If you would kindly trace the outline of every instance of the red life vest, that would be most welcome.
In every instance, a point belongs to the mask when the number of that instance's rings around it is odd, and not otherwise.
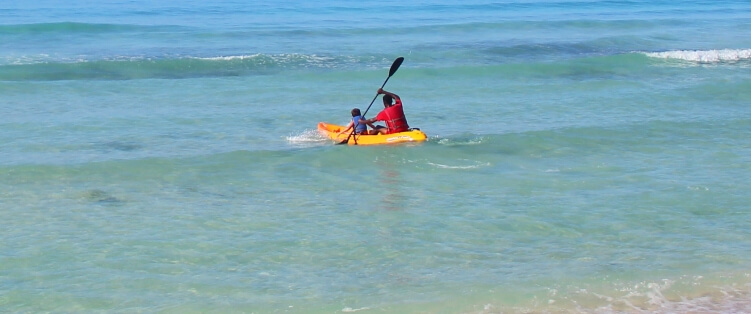
[[[400,99],[395,99],[395,104],[387,108],[382,111],[376,116],[376,120],[385,122],[388,129],[389,134],[407,131],[410,129],[403,111],[403,107]]]

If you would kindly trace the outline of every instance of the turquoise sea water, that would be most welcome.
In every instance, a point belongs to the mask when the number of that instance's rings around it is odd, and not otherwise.
[[[751,4],[747,1],[357,1],[88,1],[37,0],[0,5],[0,280],[0,312],[215,312],[296,313],[721,312],[751,312]],[[402,96],[409,123],[430,135],[426,143],[375,147],[337,146],[315,132],[318,121],[345,124],[352,107],[366,108],[398,55],[406,60],[385,88]],[[367,115],[374,116],[381,106],[377,100]]]

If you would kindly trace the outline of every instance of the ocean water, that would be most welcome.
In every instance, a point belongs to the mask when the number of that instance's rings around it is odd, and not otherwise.
[[[533,312],[593,313],[712,312],[751,312],[751,4],[742,0],[695,1],[481,0],[457,1],[153,1],[131,0],[79,1],[4,1],[0,14],[0,312],[500,313]],[[315,132],[317,122],[347,123],[351,107],[366,108],[398,56],[406,60],[384,88],[401,96],[410,125],[429,134],[426,143],[373,147],[335,145]],[[373,117],[381,107],[377,100],[366,116]]]

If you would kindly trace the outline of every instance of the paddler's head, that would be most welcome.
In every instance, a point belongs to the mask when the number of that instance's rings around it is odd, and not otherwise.
[[[351,113],[353,117],[359,116],[361,115],[360,110],[359,108],[355,108],[351,110]]]
[[[390,107],[392,104],[392,97],[389,95],[384,95],[383,97],[383,101],[384,107]]]

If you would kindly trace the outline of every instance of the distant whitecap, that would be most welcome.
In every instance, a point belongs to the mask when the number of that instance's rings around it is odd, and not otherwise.
[[[674,59],[695,62],[706,63],[729,62],[736,62],[751,59],[751,49],[723,49],[721,50],[683,50],[659,52],[644,53],[649,57],[667,59]]]

